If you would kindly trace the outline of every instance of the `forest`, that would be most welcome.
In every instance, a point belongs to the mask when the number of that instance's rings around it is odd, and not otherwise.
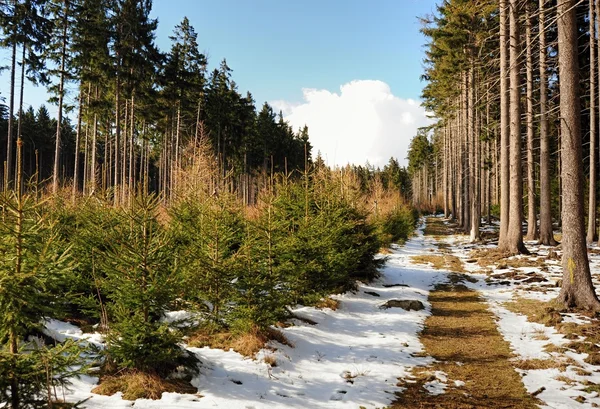
[[[560,297],[567,306],[598,310],[600,305],[592,287],[586,244],[598,241],[598,175],[598,44],[597,24],[600,6],[593,1],[541,1],[537,2],[525,1],[445,1],[438,8],[439,15],[422,18],[422,32],[428,39],[424,77],[428,81],[423,91],[424,105],[438,118],[434,126],[419,132],[412,141],[409,154],[414,203],[441,208],[445,215],[453,217],[473,242],[480,241],[482,215],[489,224],[493,218],[500,218],[498,249],[509,254],[529,254],[523,240],[537,240],[543,245],[557,246],[554,231],[560,227],[562,234],[561,248],[565,277]]]
[[[309,408],[591,408],[600,406],[600,266],[598,200],[600,109],[600,0],[440,0],[414,23],[424,41],[421,104],[431,124],[415,131],[404,162],[392,156],[385,165],[357,164],[330,167],[311,142],[311,123],[295,127],[269,103],[258,104],[250,92],[242,92],[226,59],[211,62],[191,18],[185,17],[170,30],[168,50],[157,47],[158,19],[152,17],[153,0],[4,0],[0,2],[0,45],[5,53],[7,92],[0,96],[0,374],[0,407],[9,408]],[[47,105],[29,106],[27,92],[32,84],[48,92]]]
[[[0,114],[1,175],[0,215],[0,406],[14,408],[49,408],[86,407],[89,397],[65,397],[73,383],[85,376],[95,376],[94,394],[111,396],[120,391],[125,399],[160,399],[163,392],[176,392],[195,397],[196,388],[190,383],[204,364],[189,348],[233,349],[242,356],[254,357],[269,341],[291,344],[278,329],[294,318],[296,305],[328,307],[337,303],[328,296],[354,289],[357,282],[376,279],[382,261],[376,254],[391,243],[408,239],[418,216],[406,200],[411,193],[407,170],[393,158],[381,169],[370,165],[329,168],[319,154],[313,154],[307,125],[296,131],[266,101],[259,111],[251,94],[241,95],[225,59],[211,72],[193,26],[186,17],[172,31],[170,51],[163,53],[154,45],[158,21],[150,18],[151,0],[12,0],[0,2],[1,45],[9,54],[10,92],[3,97]],[[24,108],[26,81],[47,89],[58,116],[54,119],[46,106]],[[55,330],[56,325],[76,329],[65,335]],[[75,89],[77,95],[67,98],[67,91]]]

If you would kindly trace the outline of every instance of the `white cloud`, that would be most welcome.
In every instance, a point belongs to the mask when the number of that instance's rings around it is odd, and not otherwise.
[[[304,102],[297,104],[284,101],[275,101],[270,104],[278,111],[282,110],[284,117],[296,130],[306,124],[309,128],[309,134],[314,156],[319,150],[329,165],[364,164],[368,161],[374,165],[384,166],[392,156],[398,158],[401,164],[407,165],[406,157],[409,144],[419,127],[425,126],[431,123],[419,102],[411,99],[403,99],[392,94],[389,86],[382,81],[370,80],[356,80],[341,86],[339,94],[324,90],[303,88]]]

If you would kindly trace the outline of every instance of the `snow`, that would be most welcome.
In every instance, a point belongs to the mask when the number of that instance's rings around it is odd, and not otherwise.
[[[357,291],[333,296],[341,303],[337,311],[300,306],[294,309],[295,315],[315,321],[317,325],[310,325],[300,320],[293,320],[294,325],[281,330],[294,347],[272,343],[252,360],[235,352],[207,348],[186,348],[201,360],[200,373],[191,382],[198,390],[197,394],[164,393],[161,400],[124,401],[119,394],[108,397],[90,393],[99,379],[88,376],[73,381],[73,389],[65,395],[70,402],[87,399],[86,408],[242,408],[246,409],[289,408],[375,408],[389,405],[403,388],[396,385],[414,381],[412,371],[418,367],[428,367],[434,359],[423,355],[423,346],[418,337],[426,318],[431,314],[428,293],[436,284],[448,282],[448,272],[435,270],[430,266],[414,265],[410,257],[439,251],[434,238],[424,236],[422,225],[414,237],[403,246],[393,245],[379,280],[369,284],[359,283]],[[450,245],[447,251],[463,260],[465,268],[477,282],[464,284],[480,292],[496,319],[499,332],[510,344],[515,360],[550,360],[564,362],[564,368],[525,370],[516,369],[527,391],[540,399],[542,408],[590,408],[600,405],[598,392],[585,392],[586,385],[600,384],[600,367],[584,362],[588,354],[571,351],[547,352],[546,345],[564,346],[571,342],[554,328],[528,321],[526,316],[509,311],[505,303],[521,298],[549,301],[557,296],[560,289],[554,285],[562,276],[560,261],[546,259],[551,248],[530,242],[525,244],[534,253],[531,257],[544,259],[546,267],[506,267],[503,263],[483,269],[477,263],[467,262],[473,249],[494,248],[493,243],[470,245],[466,236],[454,235],[439,239]],[[74,325],[49,319],[46,323],[46,333],[60,340],[69,338],[85,340],[102,346],[102,337],[98,334],[84,334]],[[459,388],[466,386],[463,380],[448,380],[445,373],[437,370],[424,387],[430,394],[443,394],[448,387]],[[418,300],[426,306],[422,311],[406,311],[400,308],[380,309],[381,305],[391,299]],[[166,313],[163,321],[176,325],[180,322],[201,319],[183,310]],[[525,283],[520,279],[497,277],[513,269],[520,275],[540,275],[549,281],[539,283]],[[563,322],[582,325],[598,321],[576,313],[563,314]],[[590,262],[595,282],[600,274],[600,253],[591,252]],[[277,361],[274,367],[265,363],[265,359]]]
[[[293,326],[281,330],[294,347],[273,343],[257,354],[256,359],[246,358],[235,352],[208,348],[186,348],[201,360],[200,374],[191,381],[198,390],[197,395],[183,395],[175,393],[164,393],[160,401],[138,400],[133,403],[122,399],[120,394],[108,397],[90,393],[99,379],[91,377],[75,380],[71,391],[67,393],[67,400],[72,401],[90,398],[84,405],[88,408],[245,408],[356,408],[360,406],[375,408],[389,405],[403,388],[396,386],[399,378],[409,377],[413,368],[430,364],[433,358],[420,356],[423,350],[418,334],[427,316],[431,314],[427,297],[434,284],[446,281],[446,274],[426,266],[415,267],[411,262],[411,256],[436,249],[435,240],[424,236],[421,228],[414,237],[403,246],[394,246],[387,260],[380,279],[367,285],[359,283],[358,291],[334,296],[341,304],[337,310],[298,307],[294,311],[295,315],[315,321],[317,325],[311,325],[295,320]],[[84,334],[71,324],[50,320],[47,324],[47,331],[62,339],[69,337],[98,341],[97,335]],[[420,311],[406,311],[400,308],[380,309],[381,304],[393,299],[420,300],[426,307]],[[431,393],[443,393],[447,379],[443,373],[436,373],[436,380],[426,386]],[[171,323],[195,318],[184,311],[166,313],[164,320]],[[276,359],[276,366],[272,367],[263,361],[266,356]],[[375,292],[379,297],[366,293]]]

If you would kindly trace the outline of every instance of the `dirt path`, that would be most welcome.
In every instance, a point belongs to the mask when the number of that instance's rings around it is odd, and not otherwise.
[[[432,366],[415,371],[415,382],[408,382],[404,385],[406,389],[391,408],[536,408],[536,399],[527,393],[518,374],[514,369],[509,360],[512,356],[509,345],[497,330],[493,315],[488,310],[487,305],[478,293],[463,284],[468,276],[450,272],[448,284],[439,285],[428,295],[432,306],[432,315],[426,319],[425,326],[420,338],[425,348],[425,354],[435,357],[436,361]],[[447,378],[447,388],[443,394],[431,394],[425,388],[435,382],[437,371],[442,371]],[[433,230],[439,235],[440,226]]]

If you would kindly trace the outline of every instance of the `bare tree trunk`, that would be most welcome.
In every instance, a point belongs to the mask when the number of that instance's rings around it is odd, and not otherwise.
[[[79,98],[79,104],[77,121],[76,136],[75,147],[74,170],[73,176],[72,197],[73,202],[76,196],[79,189],[79,158],[80,142],[82,119],[83,93],[83,88],[81,83],[80,87]]]
[[[547,57],[545,11],[545,4],[547,0],[539,0],[539,72],[540,84],[539,88],[540,96],[540,124],[539,126],[540,138],[540,222],[539,231],[541,244],[555,246],[557,243],[554,238],[552,225],[551,204],[550,158],[550,144],[548,130],[547,105],[548,104],[546,62]]]
[[[478,157],[477,153],[479,142],[475,130],[476,125],[475,104],[475,75],[472,61],[468,74],[468,133],[469,151],[470,199],[471,206],[470,223],[470,241],[475,242],[480,240],[480,211],[481,205],[479,199],[479,180],[477,172],[478,167]]]
[[[523,194],[521,152],[521,129],[520,72],[521,66],[519,56],[520,46],[520,36],[518,22],[518,12],[519,0],[510,0],[509,16],[510,20],[510,189],[510,216],[508,230],[504,242],[499,245],[500,249],[511,254],[528,253],[523,243],[522,223],[523,217],[523,204],[522,200]]]
[[[55,145],[54,167],[53,172],[53,184],[52,189],[54,194],[58,193],[59,181],[60,155],[61,145],[61,130],[62,124],[63,104],[64,92],[65,70],[67,39],[67,25],[68,19],[69,3],[67,0],[63,0],[64,7],[62,39],[61,56],[60,70],[59,93],[56,136]]]
[[[130,123],[129,156],[129,166],[128,183],[129,191],[128,193],[129,201],[131,201],[131,197],[135,190],[134,173],[135,175],[135,154],[134,150],[135,134],[135,103],[134,94],[132,94],[131,101]]]
[[[115,133],[114,156],[114,203],[117,204],[119,203],[119,168],[119,157],[121,125],[120,120],[120,114],[121,104],[120,93],[121,87],[119,74],[117,72],[115,91]],[[117,55],[117,59],[119,59],[119,55]]]
[[[25,70],[26,63],[25,59],[26,53],[26,46],[27,45],[23,44],[22,54],[21,71],[20,87],[19,108],[19,115],[17,123],[17,144],[22,136],[22,120],[23,114],[24,92]],[[17,158],[17,162],[19,162],[19,158]],[[18,178],[19,175],[15,173]],[[17,163],[17,169],[19,164]],[[18,169],[15,170],[18,172]]]
[[[509,114],[509,103],[508,94],[509,88],[508,65],[508,56],[509,52],[508,47],[509,41],[507,15],[507,0],[500,0],[499,9],[500,17],[500,169],[500,228],[498,246],[501,248],[507,246],[507,235],[510,218],[510,187],[509,137],[510,133],[509,124],[510,119]]]
[[[529,3],[526,3],[526,72],[527,106],[526,118],[527,134],[527,179],[528,213],[528,219],[527,240],[538,240],[538,234],[536,212],[534,162],[534,123],[533,88],[533,67],[532,44],[532,26]]]
[[[594,0],[589,0],[589,6],[590,58],[590,115],[590,151],[589,162],[590,168],[589,172],[588,219],[587,242],[590,243],[597,239],[596,220],[596,124],[596,54],[595,23]]]
[[[563,273],[562,288],[558,299],[567,306],[595,310],[600,310],[600,302],[595,293],[590,273],[584,225],[584,200],[581,128],[580,130],[579,76],[575,0],[558,0],[558,26],[560,97],[561,131],[562,139],[562,179],[570,181],[564,185],[562,198],[563,204],[562,214],[563,222],[562,259]]]
[[[96,153],[97,146],[98,124],[98,116],[97,112],[94,112],[93,121],[93,128],[91,148],[90,177],[90,190],[89,194],[92,195],[95,193],[97,180],[96,169],[96,161],[97,151]],[[95,101],[98,101],[98,87],[96,84],[95,89]]]
[[[5,181],[8,185],[4,186],[4,189],[8,189],[12,180],[13,142],[13,127],[15,90],[16,58],[17,45],[15,40],[12,45],[11,62],[10,88],[9,95],[8,131],[7,138],[6,167]]]

